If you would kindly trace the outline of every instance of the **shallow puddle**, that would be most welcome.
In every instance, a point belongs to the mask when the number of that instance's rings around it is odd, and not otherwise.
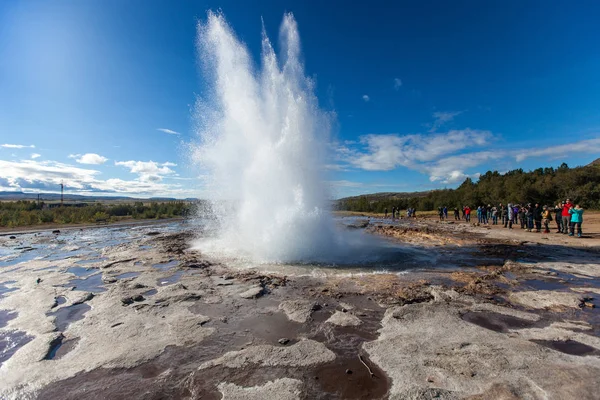
[[[527,320],[508,315],[492,312],[467,312],[460,317],[466,321],[487,329],[497,332],[505,333],[512,329],[524,329],[534,327],[539,322]]]
[[[69,325],[73,322],[83,319],[85,314],[92,308],[88,305],[84,303],[62,308],[54,312],[46,313],[50,316],[55,316],[55,320],[54,322],[57,330],[62,332],[66,330]]]
[[[102,281],[102,273],[97,273],[84,279],[72,279],[65,285],[62,287],[74,287],[74,290],[91,292],[96,293],[103,292],[107,290],[104,285]]]
[[[82,260],[75,262],[75,264],[82,265],[96,263],[98,263],[106,260],[106,258],[98,258],[94,259],[90,259]]]
[[[184,273],[184,271],[179,271],[174,274],[168,277],[164,278],[158,280],[158,286],[166,286],[177,283],[181,278]]]
[[[18,315],[19,314],[15,311],[5,310],[0,310],[0,328],[2,328],[6,326],[10,320],[15,319]]]
[[[120,274],[115,276],[116,279],[122,279],[133,278],[138,276],[142,273],[138,272],[128,272],[126,273]]]
[[[7,285],[11,285],[17,282],[15,281],[6,281],[2,283],[0,283],[0,298],[7,293],[12,292],[18,290],[18,288],[16,287],[7,286]]]
[[[55,360],[61,358],[75,348],[80,339],[81,338],[77,338],[66,340],[61,336],[51,344],[51,347],[48,353],[43,359],[50,360]]]
[[[178,266],[179,262],[180,261],[174,260],[172,261],[171,261],[164,263],[153,264],[152,267],[160,270],[165,271],[169,270],[177,266]]]
[[[97,269],[82,267],[71,267],[67,269],[67,272],[73,274],[78,277],[85,277],[93,274],[99,271]]]
[[[590,346],[574,340],[559,341],[545,340],[530,340],[533,342],[543,346],[563,353],[577,356],[596,355],[600,355],[600,350]]]
[[[0,365],[11,357],[15,352],[33,339],[33,337],[28,335],[25,332],[13,330],[11,331],[0,331]]]

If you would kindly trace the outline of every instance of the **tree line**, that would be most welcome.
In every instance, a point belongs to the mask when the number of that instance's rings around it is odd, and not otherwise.
[[[14,227],[47,224],[67,224],[109,222],[132,218],[137,219],[161,219],[192,215],[197,207],[195,203],[180,201],[143,203],[139,202],[124,204],[91,203],[81,207],[68,206],[49,208],[42,203],[22,200],[11,202],[0,202],[0,227]]]
[[[366,195],[341,199],[335,202],[334,206],[336,210],[383,213],[386,207],[390,213],[393,207],[404,210],[408,208],[414,208],[421,211],[429,211],[445,206],[449,208],[461,208],[466,205],[472,207],[491,204],[508,203],[553,205],[567,198],[587,209],[600,209],[600,165],[591,165],[574,168],[569,168],[564,162],[559,168],[540,168],[527,172],[522,169],[517,169],[501,174],[497,171],[490,171],[480,176],[477,182],[468,177],[457,189],[445,189],[419,193],[415,196],[398,198],[391,196]]]

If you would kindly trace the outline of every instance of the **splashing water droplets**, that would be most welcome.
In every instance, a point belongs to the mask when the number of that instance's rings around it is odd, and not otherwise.
[[[262,62],[260,71],[255,72],[248,50],[236,37],[222,15],[209,13],[206,22],[198,25],[198,44],[200,59],[214,85],[208,101],[198,101],[201,143],[195,152],[196,159],[210,175],[208,186],[218,226],[217,238],[200,242],[199,246],[203,251],[248,258],[260,262],[281,262],[315,260],[329,253],[336,244],[332,220],[327,210],[328,192],[322,170],[330,126],[327,114],[319,109],[312,81],[305,76],[300,57],[300,42],[296,21],[290,13],[285,15],[280,29],[281,55],[279,60],[263,26],[262,43]]]

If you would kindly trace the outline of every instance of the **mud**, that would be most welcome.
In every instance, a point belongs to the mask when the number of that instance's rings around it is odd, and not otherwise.
[[[313,399],[598,398],[596,378],[600,372],[600,316],[597,297],[600,290],[600,267],[593,246],[569,247],[555,239],[550,243],[465,224],[444,224],[422,221],[351,223],[351,230],[364,230],[402,245],[401,257],[389,271],[380,266],[340,267],[283,265],[244,269],[203,257],[199,251],[189,249],[189,242],[203,231],[180,224],[127,228],[103,228],[55,234],[19,235],[18,240],[0,237],[0,245],[7,253],[0,261],[0,328],[0,397],[52,399],[187,399],[256,398]]]

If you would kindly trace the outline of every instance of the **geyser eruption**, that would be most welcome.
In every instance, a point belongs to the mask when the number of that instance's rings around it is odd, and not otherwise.
[[[313,82],[305,76],[300,57],[300,43],[297,24],[292,14],[285,14],[280,29],[280,52],[277,56],[263,26],[261,66],[256,68],[246,46],[238,40],[223,15],[209,12],[207,22],[198,24],[198,45],[200,61],[204,68],[208,82],[214,82],[208,97],[198,102],[197,109],[201,142],[194,154],[197,161],[208,173],[207,186],[217,226],[217,237],[198,244],[204,252],[246,258],[259,262],[308,262],[329,260],[339,247],[328,207],[329,198],[323,170],[329,133],[329,120],[327,114],[319,109]]]

